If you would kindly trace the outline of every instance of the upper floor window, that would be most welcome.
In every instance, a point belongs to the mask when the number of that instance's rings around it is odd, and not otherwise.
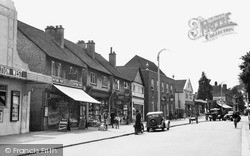
[[[151,82],[151,89],[154,90],[154,79],[152,77]]]
[[[91,72],[90,74],[91,78],[90,83],[96,85],[97,83],[97,78],[96,73]]]
[[[61,63],[60,63],[53,61],[52,60],[51,68],[51,72],[52,76],[55,76],[60,77],[61,73]]]
[[[6,103],[7,97],[7,86],[5,85],[0,85],[0,106],[6,106],[7,102]]]
[[[169,86],[167,82],[166,85],[166,92],[169,93]]]
[[[170,92],[173,93],[173,87],[174,86],[170,85]]]
[[[120,86],[120,81],[116,79],[115,78],[114,89],[119,90]]]
[[[108,80],[107,76],[102,76],[102,87],[103,87],[107,88],[108,86]]]
[[[132,91],[135,92],[135,89],[136,87],[134,83],[132,86]]]
[[[73,80],[77,80],[78,75],[78,71],[76,67],[74,67],[70,66],[70,69],[68,75],[68,79]]]
[[[164,82],[162,82],[162,92],[164,92]]]
[[[129,85],[128,86],[128,82],[124,82],[124,88],[127,89],[128,89]]]

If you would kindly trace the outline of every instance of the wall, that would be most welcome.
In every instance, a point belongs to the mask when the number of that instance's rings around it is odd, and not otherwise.
[[[3,120],[2,124],[1,122],[0,125],[0,136],[2,135],[6,135],[24,133],[29,132],[29,93],[26,91],[24,85],[25,87],[24,81],[15,79],[5,78],[0,76],[0,84],[3,85],[7,85],[7,105],[5,106],[1,106],[2,109],[4,109]],[[14,122],[15,121],[10,121],[11,103],[11,92],[12,90],[21,92],[20,93],[20,97],[19,114],[19,120]]]

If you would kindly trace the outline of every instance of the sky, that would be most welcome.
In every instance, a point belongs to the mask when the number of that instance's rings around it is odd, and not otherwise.
[[[52,0],[12,0],[18,13],[17,18],[21,21],[39,29],[43,30],[48,26],[62,25],[65,29],[64,34],[65,38],[75,43],[79,40],[83,40],[86,42],[89,40],[94,40],[96,47],[96,51],[108,60],[111,46],[116,53],[117,61],[117,66],[123,66],[136,55],[140,56],[153,62],[157,65],[157,53],[163,49],[168,49],[160,52],[160,69],[168,76],[177,80],[190,78],[194,92],[197,92],[199,86],[198,82],[203,71],[210,80],[212,85],[216,82],[226,84],[229,89],[239,84],[238,76],[240,72],[239,65],[243,62],[240,58],[250,50],[250,45],[248,38],[250,35],[250,20],[249,22],[250,11],[247,0],[236,1],[234,0],[208,0],[204,1],[200,0],[177,0],[173,1],[167,0],[128,0],[124,1],[118,0]],[[188,34],[191,29],[190,24],[190,20],[200,17],[210,23],[214,20],[223,17],[229,17],[224,19],[228,20],[238,25],[230,27],[230,33],[220,35],[208,41],[205,36],[195,39],[191,39]],[[232,14],[225,16],[228,13]]]

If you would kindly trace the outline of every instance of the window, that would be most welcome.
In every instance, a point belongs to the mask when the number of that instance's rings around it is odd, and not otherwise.
[[[91,77],[91,84],[97,85],[95,84],[97,84],[97,80],[96,73],[91,73],[93,72],[90,73]]]
[[[174,86],[170,85],[170,92],[173,93],[173,87]]]
[[[169,86],[167,82],[166,85],[166,92],[169,93]]]
[[[151,82],[151,89],[154,90],[154,79],[152,77]]]
[[[70,66],[70,70],[68,76],[69,79],[72,80],[77,80],[78,75],[78,71],[77,68]]]
[[[0,106],[6,106],[7,102],[6,103],[7,97],[7,86],[5,85],[0,85]]]
[[[19,119],[19,113],[20,97],[20,92],[18,91],[12,91],[11,94],[11,116],[10,121],[18,121]]]
[[[115,83],[114,86],[115,84],[114,88],[117,90],[119,90],[120,82],[119,80],[115,79]]]
[[[128,89],[128,85],[129,86],[127,82],[124,82],[124,88],[127,89]]]
[[[135,87],[136,87],[134,83],[132,87],[133,92],[135,92]]]
[[[61,63],[60,63],[53,61],[52,60],[51,68],[51,72],[52,76],[60,77],[61,73]]]
[[[142,94],[144,94],[144,87],[141,87],[142,91]]]
[[[108,78],[106,76],[102,76],[102,87],[103,87],[107,88],[108,86]]]
[[[162,82],[162,92],[164,92],[164,82]]]

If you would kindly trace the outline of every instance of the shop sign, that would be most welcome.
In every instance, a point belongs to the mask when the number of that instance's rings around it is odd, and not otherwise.
[[[1,75],[12,76],[19,78],[27,78],[27,72],[21,70],[8,67],[0,65],[0,73]]]
[[[71,86],[82,87],[82,83],[75,81],[64,79],[59,78],[57,77],[53,77],[52,81],[54,82],[52,83],[59,84],[63,84],[69,86]]]

